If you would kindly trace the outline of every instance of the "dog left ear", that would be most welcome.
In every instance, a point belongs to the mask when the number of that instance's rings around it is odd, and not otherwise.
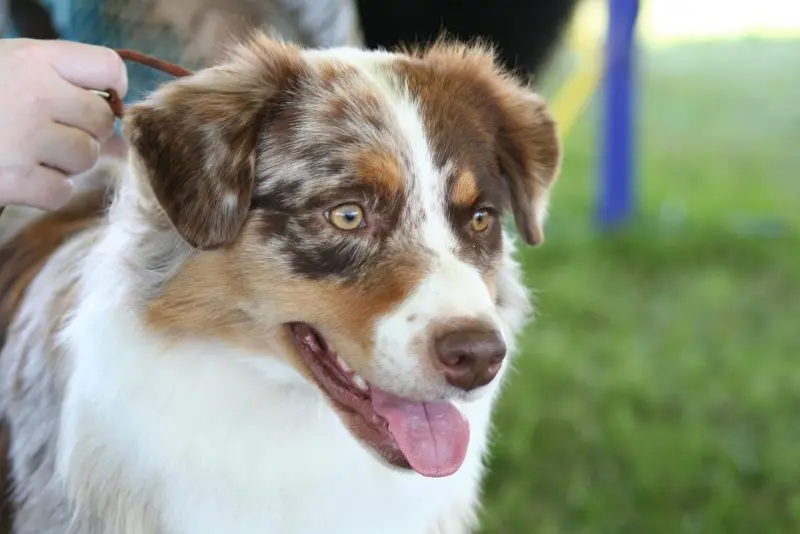
[[[199,249],[212,249],[231,243],[239,234],[249,211],[255,177],[256,145],[268,111],[278,94],[301,74],[302,60],[297,49],[262,37],[240,46],[221,64],[163,86],[144,101],[126,110],[124,129],[138,164],[142,166],[156,199],[180,235],[192,246]]]
[[[533,246],[541,244],[544,239],[544,223],[547,213],[550,189],[556,180],[560,170],[562,150],[555,121],[550,115],[544,99],[531,90],[519,86],[509,80],[504,80],[504,87],[499,91],[502,113],[497,140],[497,155],[500,169],[510,186],[514,216],[520,234],[526,243]]]

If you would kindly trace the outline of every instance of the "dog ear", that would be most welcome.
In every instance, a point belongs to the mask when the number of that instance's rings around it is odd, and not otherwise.
[[[249,211],[254,183],[257,142],[268,110],[276,95],[300,75],[303,63],[298,49],[258,36],[233,50],[221,64],[163,86],[144,101],[129,108],[126,113],[124,128],[136,161],[144,171],[157,201],[179,233],[190,245],[200,249],[211,249],[231,243],[239,234]]]
[[[514,216],[520,234],[526,243],[533,246],[541,244],[544,239],[543,225],[547,214],[550,190],[560,171],[562,149],[555,121],[550,115],[543,98],[529,89],[514,85],[506,79],[500,96],[503,111],[497,141],[497,154],[500,170],[510,186]]]
[[[543,225],[547,212],[550,189],[558,177],[561,163],[561,146],[555,122],[548,112],[544,99],[526,86],[498,61],[496,49],[479,39],[467,44],[457,43],[444,34],[427,50],[410,50],[411,55],[428,61],[440,74],[439,79],[447,79],[446,74],[467,75],[470,83],[487,90],[485,98],[491,110],[485,120],[492,126],[495,138],[495,154],[500,171],[509,185],[516,224],[523,239],[530,245],[538,245],[544,241]]]

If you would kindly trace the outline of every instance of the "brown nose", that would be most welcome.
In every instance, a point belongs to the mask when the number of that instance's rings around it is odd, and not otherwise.
[[[444,334],[435,340],[435,350],[436,356],[443,369],[445,377],[448,383],[461,389],[469,391],[485,385],[492,381],[499,371],[506,353],[506,345],[498,332],[486,330],[457,330]]]

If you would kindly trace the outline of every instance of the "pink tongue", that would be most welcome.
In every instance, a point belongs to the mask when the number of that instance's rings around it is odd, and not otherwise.
[[[424,403],[407,400],[373,387],[371,393],[373,410],[388,422],[390,432],[412,468],[420,474],[427,477],[441,477],[448,476],[456,472],[464,461],[470,437],[469,424],[464,415],[450,402]]]

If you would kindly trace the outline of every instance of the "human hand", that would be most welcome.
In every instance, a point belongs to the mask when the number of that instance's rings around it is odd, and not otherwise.
[[[92,168],[100,155],[101,145],[114,135],[114,117],[107,101],[86,89],[115,90],[122,99],[127,91],[127,73],[122,59],[113,51],[107,48],[66,41],[41,41],[26,39],[0,39],[0,172],[0,207],[9,204],[21,204],[49,210],[63,206],[71,197],[72,185],[69,177]]]

